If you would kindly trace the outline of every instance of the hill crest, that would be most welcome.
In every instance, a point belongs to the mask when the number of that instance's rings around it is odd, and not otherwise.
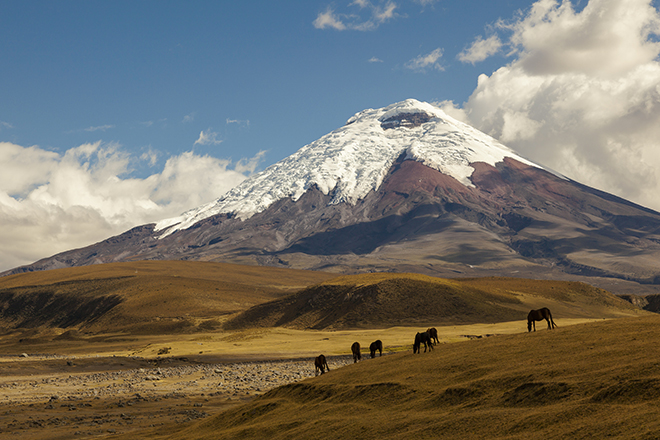
[[[636,307],[606,291],[581,283],[498,278],[449,280],[414,274],[377,273],[338,277],[307,288],[283,298],[254,306],[228,321],[223,327],[230,330],[253,327],[273,327],[282,326],[300,329],[318,329],[380,328],[398,326],[439,326],[525,320],[530,309],[548,306],[566,317],[612,317],[635,313]],[[590,309],[580,311],[586,305]]]

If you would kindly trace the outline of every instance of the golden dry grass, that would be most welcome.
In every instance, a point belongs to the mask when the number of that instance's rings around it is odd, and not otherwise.
[[[210,417],[201,422],[169,423],[149,430],[148,417],[158,411],[158,402],[145,403],[142,423],[124,427],[125,438],[181,439],[210,438],[308,438],[317,431],[330,438],[514,438],[584,438],[588,437],[657,438],[657,401],[660,395],[660,350],[655,345],[655,336],[660,330],[660,318],[638,309],[607,292],[579,283],[498,278],[448,280],[412,274],[368,274],[339,277],[326,273],[200,262],[135,262],[67,269],[0,278],[0,294],[24,298],[50,294],[64,305],[61,315],[69,319],[81,310],[78,303],[94,304],[100,298],[120,298],[120,303],[98,317],[64,328],[57,326],[58,315],[36,326],[16,329],[17,322],[5,308],[0,322],[6,330],[0,340],[0,374],[4,382],[28,381],[33,377],[68,377],[72,371],[89,372],[150,367],[166,358],[188,364],[312,357],[318,354],[347,355],[354,340],[361,343],[365,355],[370,341],[382,339],[386,356],[338,369],[331,364],[331,374],[273,390],[247,404],[221,412],[236,403],[189,395],[185,405],[203,404]],[[438,302],[439,311],[399,326],[387,325],[388,314],[371,310],[370,326],[316,330],[286,327],[252,327],[230,332],[221,327],[226,318],[251,307],[309,288],[347,290],[344,294],[366,289],[379,292],[378,300],[395,308],[409,308],[417,301]],[[410,348],[415,333],[431,325],[438,327],[441,344],[432,352],[413,356]],[[542,306],[551,307],[558,329],[549,332],[541,322],[536,333],[526,333],[526,312]],[[115,418],[128,411],[113,401],[93,401],[93,408],[77,408],[78,414],[94,418],[111,407]],[[28,411],[19,426],[26,426],[43,410],[27,405],[3,408],[5,414]],[[58,439],[75,436],[75,423],[58,427]],[[66,362],[42,354],[55,354],[74,361],[71,367]],[[175,411],[181,403],[170,402],[165,411]],[[19,313],[22,320],[46,315]],[[27,428],[18,438],[29,438],[34,433]],[[33,432],[49,438],[43,427]],[[461,319],[449,319],[450,314],[462,314]],[[67,408],[55,409],[64,418]],[[492,319],[484,323],[484,310]],[[418,314],[423,307],[411,307]]]
[[[476,439],[526,439],[534,437],[547,439],[586,438],[653,439],[660,438],[660,346],[656,343],[660,329],[660,317],[654,316],[617,319],[520,334],[506,335],[438,346],[433,352],[414,355],[409,351],[351,365],[316,378],[275,389],[247,404],[230,410],[173,435],[155,432],[153,438],[184,439],[305,439],[318,436],[336,439]]]
[[[218,263],[174,261],[146,261],[129,263],[118,263],[21,274],[0,278],[0,306],[0,329],[47,327],[68,327],[91,333],[124,332],[152,334],[216,329],[227,316],[268,300],[277,298],[335,276],[327,273]],[[38,304],[30,303],[36,298],[42,298]],[[13,300],[14,310],[6,310]]]
[[[624,316],[638,311],[636,307],[608,292],[584,283],[510,278],[460,279],[445,279],[410,273],[373,273],[338,277],[307,288],[284,298],[255,306],[227,322],[225,327],[229,329],[282,326],[300,329],[324,329],[379,328],[395,326],[408,326],[455,325],[479,322],[490,323],[525,319],[530,309],[548,307],[555,313],[564,317],[583,318]]]

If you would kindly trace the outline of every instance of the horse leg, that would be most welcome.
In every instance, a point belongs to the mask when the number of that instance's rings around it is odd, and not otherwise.
[[[552,327],[550,323],[550,319],[548,317],[544,318],[546,319],[548,327],[548,329],[552,329]]]

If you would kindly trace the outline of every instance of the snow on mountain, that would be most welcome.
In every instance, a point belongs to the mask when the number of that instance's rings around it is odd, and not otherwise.
[[[523,158],[493,138],[449,116],[436,106],[413,99],[409,99],[380,109],[368,109],[358,113],[348,120],[346,125],[305,146],[290,156],[246,180],[215,201],[186,212],[180,216],[158,222],[155,230],[164,230],[161,238],[181,229],[185,229],[210,216],[222,213],[232,213],[244,220],[266,209],[276,201],[288,197],[296,201],[315,184],[324,194],[332,194],[331,204],[344,202],[355,203],[371,191],[378,189],[393,163],[402,155],[453,177],[466,186],[473,186],[470,177],[474,171],[470,163],[484,162],[493,166],[505,157],[510,157],[532,166],[539,166]]]

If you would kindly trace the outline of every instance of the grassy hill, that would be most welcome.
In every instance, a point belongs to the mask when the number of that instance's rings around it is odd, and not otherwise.
[[[629,303],[604,290],[583,283],[509,278],[445,279],[416,274],[377,273],[343,276],[311,286],[289,296],[254,306],[226,323],[225,329],[240,329],[252,327],[270,327],[283,326],[300,329],[324,329],[379,328],[397,326],[455,325],[480,322],[485,323],[524,320],[530,309],[547,306],[555,313],[571,318],[596,317],[600,318],[621,316],[636,308]]]
[[[512,335],[506,335],[438,346],[432,352],[413,355],[410,351],[365,361],[339,369],[332,369],[328,374],[275,389],[242,406],[230,410],[175,433],[152,432],[148,438],[189,439],[306,439],[315,437],[339,439],[469,439],[590,438],[655,439],[660,437],[660,346],[656,343],[660,330],[660,315],[636,318],[625,318]]]
[[[127,332],[140,333],[185,332],[216,329],[226,317],[260,303],[278,298],[335,276],[327,273],[218,263],[173,261],[146,261],[130,263],[118,263],[27,273],[0,278],[0,330],[7,332],[19,329],[69,328],[90,333]]]

